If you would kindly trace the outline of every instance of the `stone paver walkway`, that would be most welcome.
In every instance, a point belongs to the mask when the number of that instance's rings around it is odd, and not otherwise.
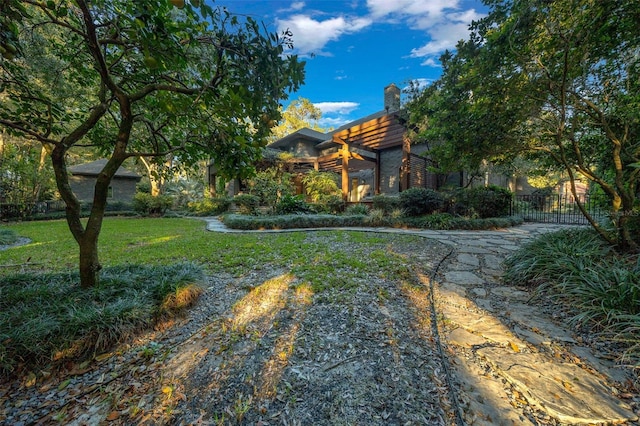
[[[528,292],[501,283],[501,264],[505,257],[527,241],[544,233],[561,229],[559,225],[525,224],[514,228],[491,231],[450,231],[349,228],[353,230],[414,234],[434,239],[451,246],[452,251],[442,265],[434,283],[437,312],[442,319],[443,338],[461,391],[459,397],[465,422],[470,425],[503,425],[548,424],[554,420],[563,424],[637,424],[638,417],[625,402],[615,396],[614,382],[623,383],[629,379],[625,371],[618,369],[608,361],[600,358],[540,309],[526,303],[530,296]],[[248,232],[227,229],[219,220],[207,218],[207,230],[221,232]],[[279,231],[252,231],[257,232],[283,232]]]

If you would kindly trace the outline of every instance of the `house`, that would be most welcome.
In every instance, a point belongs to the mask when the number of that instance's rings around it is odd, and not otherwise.
[[[94,195],[94,188],[97,177],[104,167],[107,161],[106,159],[101,159],[96,161],[74,166],[68,168],[70,175],[69,180],[72,190],[80,201],[85,202],[92,202]],[[142,177],[134,172],[120,167],[112,179],[109,189],[108,202],[123,202],[128,203],[132,202],[136,190],[136,186]]]
[[[380,111],[349,123],[325,134],[306,128],[301,129],[270,144],[268,148],[292,154],[293,174],[301,174],[311,169],[338,173],[344,201],[357,202],[377,194],[396,194],[408,188],[417,186],[435,188],[437,184],[437,176],[427,172],[428,159],[412,153],[407,130],[400,108],[400,90],[394,83],[384,88],[384,108]],[[214,190],[216,183],[215,167],[210,165],[208,170],[210,187]],[[239,182],[236,181],[227,186],[228,195],[233,195],[239,192]]]

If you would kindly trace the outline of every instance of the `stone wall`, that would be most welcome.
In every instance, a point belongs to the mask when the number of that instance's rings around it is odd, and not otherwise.
[[[136,191],[137,179],[125,179],[114,177],[110,185],[111,189],[108,201],[131,203],[134,195]],[[88,176],[70,176],[69,180],[73,191],[79,200],[83,202],[92,202],[94,195],[94,189],[96,178]]]
[[[402,151],[402,147],[398,147],[389,149],[380,152],[380,194],[396,194],[400,192],[400,170],[402,163],[402,159],[403,155]]]
[[[298,140],[292,144],[289,149],[288,152],[292,154],[296,157],[314,157],[318,155],[315,147],[316,143],[311,141],[305,140]]]

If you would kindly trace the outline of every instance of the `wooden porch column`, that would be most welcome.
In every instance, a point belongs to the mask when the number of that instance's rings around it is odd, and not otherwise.
[[[349,148],[347,144],[344,144],[341,150],[342,160],[342,191],[343,201],[348,202],[349,200],[349,175],[348,171],[349,163]]]
[[[380,193],[381,179],[381,175],[380,164],[381,166],[380,157],[380,152],[376,150],[376,158],[374,180],[374,186],[375,184],[374,193],[375,195],[379,195],[381,192]]]

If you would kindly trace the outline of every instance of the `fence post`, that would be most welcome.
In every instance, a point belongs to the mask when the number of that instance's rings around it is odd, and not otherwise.
[[[561,223],[562,201],[562,194],[557,194],[558,198],[557,216],[557,220],[556,223]]]

